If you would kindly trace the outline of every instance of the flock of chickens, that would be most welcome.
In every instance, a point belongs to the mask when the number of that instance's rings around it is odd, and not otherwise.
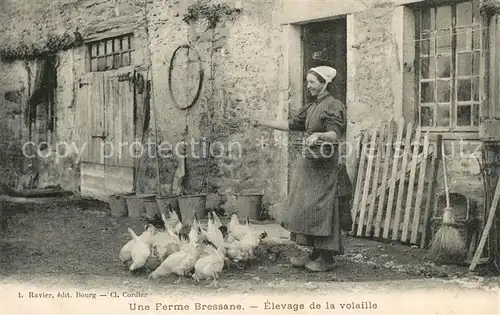
[[[226,262],[246,263],[255,258],[255,250],[263,238],[267,237],[267,232],[257,233],[249,223],[248,217],[245,220],[245,224],[240,224],[239,219],[236,214],[232,214],[231,221],[224,226],[215,212],[210,212],[206,230],[202,227],[195,213],[192,224],[183,224],[176,212],[170,209],[170,214],[168,219],[161,213],[161,221],[158,217],[155,225],[150,221],[146,224],[144,232],[138,236],[131,228],[127,229],[133,238],[121,248],[119,255],[120,260],[125,264],[131,263],[129,267],[130,272],[145,267],[150,258],[157,258],[161,263],[149,276],[150,280],[165,276],[176,275],[180,278],[174,283],[179,283],[183,277],[190,276],[198,282],[202,279],[214,279],[208,286],[217,287],[219,275],[228,264]]]

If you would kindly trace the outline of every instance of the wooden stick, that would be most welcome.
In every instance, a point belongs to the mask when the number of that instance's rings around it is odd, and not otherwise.
[[[142,102],[143,108],[143,114],[142,123],[143,121],[141,132],[141,145],[143,145],[145,136],[147,132],[147,128],[148,122],[146,119],[148,115],[147,114],[148,111],[150,111],[150,105],[151,91],[150,86],[148,82],[149,76],[149,70],[148,68],[146,75],[146,81],[145,85],[146,89],[146,96],[150,99],[146,99]],[[141,162],[143,158],[142,154],[137,160],[133,187],[134,192],[137,191],[137,185],[140,172]]]
[[[488,54],[483,52],[486,57],[480,58],[479,65],[479,86],[484,87],[487,80],[486,77],[489,76],[489,68],[488,70],[489,63],[487,59]],[[488,112],[489,102],[485,101],[481,101],[479,107],[480,105],[480,112],[484,116],[486,116]],[[487,92],[484,88],[479,88],[479,99],[482,100],[486,99],[489,96]],[[481,36],[481,40],[485,42],[488,40],[485,35],[491,32],[491,30],[487,29],[480,31]],[[481,25],[488,25],[488,17],[485,15],[481,15]]]
[[[424,158],[420,167],[420,170],[418,184],[413,220],[411,231],[410,242],[412,245],[417,243],[418,232],[420,225],[420,216],[423,197],[424,185],[425,185],[426,177],[425,178],[426,173],[427,159]],[[427,132],[424,138],[424,146],[423,151],[425,156],[427,155],[429,147],[429,132]]]
[[[445,191],[446,203],[446,207],[449,208],[450,208],[451,205],[450,200],[450,195],[448,182],[446,162],[445,149],[443,141],[441,144],[441,149],[442,153],[441,157],[442,157],[443,168],[444,180]]]
[[[372,132],[369,154],[368,158],[368,162],[366,175],[364,183],[363,192],[362,198],[360,206],[360,215],[357,232],[357,236],[361,236],[364,224],[366,211],[366,203],[370,186],[371,175],[372,171],[373,163],[373,152],[374,152],[377,135],[378,130],[375,128]]]
[[[420,247],[425,249],[427,239],[428,225],[431,210],[433,206],[435,197],[435,190],[437,183],[437,175],[439,168],[439,161],[441,157],[441,149],[442,135],[438,135],[437,141],[433,150],[433,156],[431,164],[430,172],[429,176],[431,176],[432,180],[428,188],[426,199],[426,206],[424,212],[424,217],[422,231],[421,242]]]
[[[402,173],[399,183],[398,190],[398,195],[396,203],[395,216],[393,223],[392,232],[392,239],[393,241],[398,239],[400,226],[401,222],[400,222],[402,207],[402,203],[404,195],[404,190],[406,174]],[[407,167],[409,151],[410,151],[410,145],[413,128],[413,122],[410,121],[407,126],[406,135],[406,141],[405,139],[403,158],[402,165],[402,169],[405,169]]]
[[[161,190],[160,171],[159,167],[158,146],[159,146],[158,139],[157,116],[157,111],[156,107],[157,105],[154,88],[154,84],[152,68],[152,60],[151,56],[152,54],[151,49],[149,45],[147,45],[146,55],[149,62],[148,69],[148,75],[146,80],[150,80],[150,86],[151,90],[150,99],[150,108],[153,118],[154,127],[155,135],[155,163],[157,180],[157,192],[160,197],[161,195]],[[146,29],[147,31],[147,19],[148,13],[147,0],[144,6],[144,19]],[[149,32],[146,31],[148,41],[149,43]],[[149,78],[149,74],[151,74],[151,79]],[[151,68],[151,72],[149,71]]]
[[[411,164],[411,170],[409,180],[408,189],[405,208],[402,232],[401,239],[402,243],[407,241],[408,234],[408,230],[410,222],[411,213],[413,202],[413,196],[415,185],[415,176],[417,165],[417,161],[420,144],[421,129],[417,128],[416,134],[414,138],[414,145]]]
[[[368,139],[368,133],[365,131],[362,137],[361,154],[359,159],[360,161],[358,169],[358,174],[357,178],[355,191],[354,198],[352,206],[352,211],[353,221],[352,231],[354,234],[354,230],[356,222],[356,218],[358,211],[359,201],[364,171],[365,157],[366,156],[365,152]]]
[[[392,170],[392,176],[390,180],[390,186],[389,195],[386,213],[385,218],[383,234],[383,238],[387,240],[389,233],[390,225],[392,217],[392,211],[394,199],[395,190],[396,182],[396,177],[398,169],[399,157],[401,150],[401,143],[402,135],[404,127],[404,119],[400,119],[398,126],[398,130],[396,142],[396,149],[393,161]]]
[[[489,104],[498,104],[500,96],[498,90],[500,83],[498,71],[492,70],[500,64],[499,47],[500,43],[498,38],[499,34],[499,27],[498,23],[499,19],[498,15],[495,15],[491,20],[490,28],[490,32],[491,36],[490,39],[491,41],[489,46],[490,50],[491,58],[493,58],[492,62],[489,66],[490,69],[492,69],[491,74],[492,75],[490,83],[491,88],[489,90],[493,92],[493,96],[490,100]],[[489,106],[490,110],[490,118],[494,118],[497,117],[497,113],[496,106]]]
[[[360,172],[359,168],[360,166],[360,159],[362,155],[362,141],[361,141],[363,136],[361,136],[360,140],[357,144],[357,155],[355,158],[355,164],[353,178],[357,180],[353,183],[355,187],[357,183],[358,175]],[[353,191],[353,195],[352,198],[351,203],[353,206],[355,191]]]
[[[487,240],[494,220],[500,197],[500,179],[498,179],[496,187],[495,192],[492,203],[490,208],[489,213],[488,219],[482,234],[478,247],[476,251],[473,259],[469,268],[469,271],[474,271],[477,265],[481,258],[483,250]]]
[[[377,210],[377,214],[375,224],[375,230],[374,235],[376,238],[380,237],[383,210],[385,207],[385,201],[386,193],[385,193],[387,185],[387,180],[389,169],[389,161],[392,156],[391,152],[392,152],[393,127],[393,120],[391,119],[388,126],[387,131],[387,135],[384,141],[385,143],[385,148],[384,163],[382,180],[380,189],[383,193],[380,196]],[[373,202],[375,202],[377,196],[373,196]]]
[[[375,192],[378,187],[380,168],[381,161],[382,157],[382,153],[384,150],[384,138],[386,131],[386,126],[383,126],[380,134],[377,138],[377,153],[372,183],[371,192],[369,196],[373,196],[375,200],[376,196]],[[368,213],[367,221],[366,225],[365,236],[369,237],[371,235],[373,224],[373,219],[376,201],[372,199],[372,202],[369,208]]]

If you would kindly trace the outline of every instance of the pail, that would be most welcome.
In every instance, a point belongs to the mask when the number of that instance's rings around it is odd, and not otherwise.
[[[110,206],[110,210],[111,216],[116,217],[124,217],[128,216],[128,212],[126,200],[125,201],[124,195],[118,195],[117,194],[109,196],[109,200],[108,202]]]
[[[137,218],[142,216],[142,215],[146,214],[146,211],[144,203],[144,197],[141,195],[128,195],[130,196],[125,196],[125,198],[128,210],[129,217]]]
[[[463,241],[470,240],[472,230],[470,228],[477,216],[477,205],[475,201],[463,194],[455,192],[449,192],[450,201],[450,205],[453,210],[456,222],[456,227],[459,231]],[[431,219],[430,226],[431,233],[429,240],[433,237],[442,225],[442,219],[443,211],[446,206],[446,195],[444,191],[436,193],[437,197],[434,206],[434,212],[435,216]]]
[[[193,213],[195,212],[199,219],[203,219],[207,218],[207,213],[205,207],[207,194],[200,194],[198,195],[183,195],[179,196],[178,200],[181,219],[184,224],[191,223],[193,220]]]
[[[169,196],[156,196],[156,199],[158,206],[160,214],[163,214],[168,218],[170,214],[169,211],[170,211],[170,207],[179,214],[179,210],[178,195],[171,195]]]
[[[156,201],[156,195],[147,195],[145,196],[144,197],[144,204],[147,218],[151,219],[160,214],[158,205]]]
[[[261,220],[262,204],[262,199],[263,195],[256,193],[254,194],[242,194],[236,195],[233,201],[233,205],[237,210],[237,214],[239,218],[247,217],[254,220]]]

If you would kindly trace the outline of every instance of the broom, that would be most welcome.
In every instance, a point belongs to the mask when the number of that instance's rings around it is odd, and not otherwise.
[[[446,200],[446,207],[443,211],[442,225],[441,226],[433,237],[429,253],[430,257],[437,261],[452,262],[459,263],[464,261],[466,256],[466,246],[456,226],[456,221],[453,209],[450,204],[450,199],[445,158],[444,149],[444,143],[441,143],[442,156],[445,192]]]

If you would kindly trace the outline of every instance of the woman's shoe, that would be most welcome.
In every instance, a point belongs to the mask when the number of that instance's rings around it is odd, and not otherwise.
[[[311,257],[310,259],[309,255],[305,255],[303,256],[295,257],[291,257],[290,260],[291,264],[295,267],[304,267],[308,264],[312,262]]]
[[[333,263],[328,263],[321,257],[319,257],[319,258],[305,265],[305,267],[308,271],[315,272],[327,272],[333,270],[336,266],[335,262]]]

